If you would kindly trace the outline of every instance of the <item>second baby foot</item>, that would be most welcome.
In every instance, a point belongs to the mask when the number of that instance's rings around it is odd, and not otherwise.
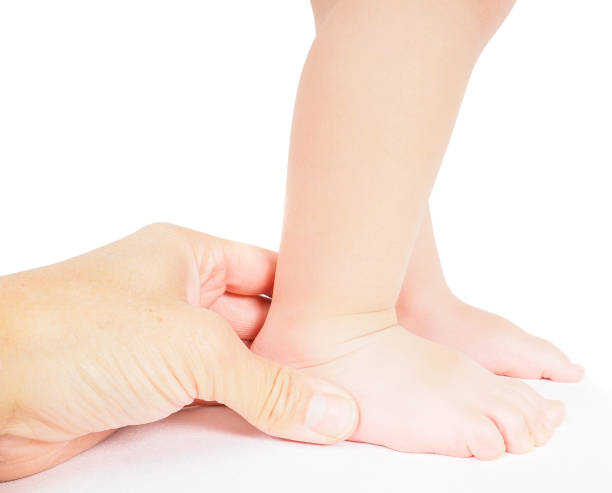
[[[571,362],[557,347],[548,341],[529,334],[513,323],[497,315],[477,308],[462,302],[450,294],[439,299],[408,303],[400,301],[397,308],[399,322],[410,331],[420,336],[451,347],[464,353],[494,373],[518,378],[539,379],[547,379],[562,382],[577,382],[584,377],[584,368]]]
[[[350,440],[382,445],[399,451],[442,454],[459,457],[474,457],[485,460],[497,458],[505,452],[524,453],[547,442],[565,414],[561,402],[546,400],[521,381],[494,375],[459,352],[419,337],[397,325],[394,310],[371,314],[338,317],[331,319],[300,322],[271,314],[251,349],[260,355],[303,369],[306,373],[332,382],[344,388],[355,397],[360,409],[360,422]]]

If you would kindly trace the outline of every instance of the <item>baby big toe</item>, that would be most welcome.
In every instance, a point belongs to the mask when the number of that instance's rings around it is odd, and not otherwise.
[[[553,344],[548,341],[542,341],[540,344],[545,357],[541,358],[542,370],[541,374],[542,378],[560,382],[577,382],[583,379],[585,372],[584,368],[580,365],[574,364]]]

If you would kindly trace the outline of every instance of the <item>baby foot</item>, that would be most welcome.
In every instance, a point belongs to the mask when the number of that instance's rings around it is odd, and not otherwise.
[[[350,440],[381,445],[404,452],[434,453],[460,457],[474,457],[485,460],[497,458],[505,452],[524,453],[548,441],[554,429],[563,420],[564,408],[560,402],[546,400],[521,381],[495,376],[459,352],[416,336],[398,325],[393,310],[365,315],[347,316],[298,324],[288,318],[269,316],[264,328],[254,342],[252,350],[261,355],[303,369],[306,373],[332,382],[344,388],[355,397],[360,409],[360,422]]]
[[[537,379],[542,378],[562,382],[577,382],[584,377],[584,368],[571,362],[558,348],[548,341],[529,334],[511,322],[499,316],[463,303],[451,294],[433,302],[415,303],[400,302],[397,307],[399,323],[415,334],[428,339],[451,347],[464,353],[494,373],[513,377]]]

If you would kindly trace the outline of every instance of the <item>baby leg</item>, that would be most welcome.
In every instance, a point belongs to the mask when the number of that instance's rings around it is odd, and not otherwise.
[[[396,308],[400,324],[418,335],[462,351],[494,373],[521,378],[545,378],[558,381],[573,382],[580,380],[584,374],[583,367],[571,363],[563,353],[549,341],[530,335],[513,323],[499,316],[464,303],[452,293],[444,278],[436,246],[429,211],[426,212],[410,260],[409,265]]]
[[[356,397],[360,407],[360,423],[351,439],[379,444],[404,451],[429,452],[490,459],[506,451],[521,452],[546,441],[563,416],[562,404],[543,399],[522,382],[495,376],[459,353],[416,336],[397,325],[395,306],[435,176],[448,141],[471,70],[481,50],[512,4],[506,0],[317,0],[313,2],[318,31],[303,72],[296,103],[288,175],[286,213],[271,311],[252,348],[255,352],[295,366],[343,386]]]

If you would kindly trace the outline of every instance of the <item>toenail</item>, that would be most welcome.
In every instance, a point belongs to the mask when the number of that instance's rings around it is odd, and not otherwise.
[[[348,437],[356,427],[358,416],[358,412],[355,404],[348,399],[342,396],[321,392],[317,392],[312,398],[308,407],[305,423],[308,428],[317,433],[330,437],[338,439],[344,439]]]

